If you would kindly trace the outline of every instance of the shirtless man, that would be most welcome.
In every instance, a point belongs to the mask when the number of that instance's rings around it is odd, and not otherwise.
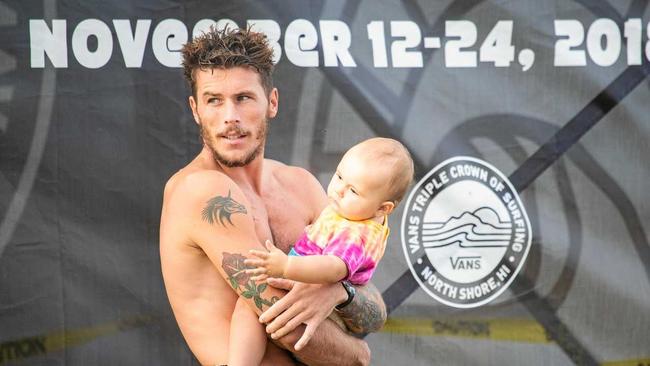
[[[190,348],[202,365],[226,364],[231,316],[239,295],[245,298],[249,306],[259,314],[274,342],[268,342],[263,365],[291,365],[295,362],[286,349],[302,362],[311,365],[367,365],[370,360],[370,352],[365,342],[348,334],[327,317],[337,305],[353,301],[335,311],[353,333],[365,333],[379,330],[386,319],[385,306],[378,291],[372,286],[358,287],[355,294],[340,284],[316,285],[269,279],[267,283],[253,281],[245,274],[243,260],[250,258],[249,249],[264,250],[263,241],[270,240],[287,253],[306,225],[316,219],[328,200],[318,181],[308,171],[263,158],[268,121],[276,116],[278,108],[278,91],[272,85],[272,52],[263,35],[247,30],[212,31],[188,43],[183,50],[185,76],[193,89],[189,103],[205,144],[195,159],[169,179],[165,187],[160,229],[160,248],[162,271],[168,296],[179,327]],[[298,352],[293,347],[302,336],[310,342]]]

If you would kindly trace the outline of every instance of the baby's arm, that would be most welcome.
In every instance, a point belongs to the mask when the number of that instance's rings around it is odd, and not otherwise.
[[[271,277],[284,278],[306,283],[322,284],[327,283],[335,283],[345,278],[348,273],[348,268],[344,261],[340,258],[333,255],[289,256],[288,256],[278,249],[268,240],[265,245],[269,252],[251,250],[250,253],[260,259],[249,259],[244,263],[258,267],[245,272],[257,276],[252,279],[258,281]]]

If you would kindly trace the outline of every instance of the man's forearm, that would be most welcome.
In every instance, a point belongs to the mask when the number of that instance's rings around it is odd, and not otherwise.
[[[302,362],[310,366],[330,365],[345,366],[357,366],[370,364],[370,351],[365,341],[353,337],[347,334],[332,321],[328,319],[321,323],[307,345],[301,351],[296,351],[293,347],[301,336],[305,328],[303,324],[290,333],[278,340],[279,345],[291,352]]]
[[[370,283],[366,284],[368,285],[356,287],[356,293],[352,302],[342,309],[337,311],[340,316],[343,320],[350,331],[356,334],[365,334],[377,331],[383,327],[387,317],[385,304],[381,295],[375,286]]]

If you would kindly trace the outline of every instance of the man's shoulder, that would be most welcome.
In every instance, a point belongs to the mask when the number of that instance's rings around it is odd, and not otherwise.
[[[179,196],[185,199],[192,197],[206,196],[211,194],[216,191],[220,191],[224,189],[232,188],[235,184],[232,179],[222,172],[217,170],[201,169],[187,167],[180,170],[171,177],[170,177],[165,186],[164,195],[165,200],[169,200]]]
[[[317,179],[307,170],[300,167],[287,165],[270,159],[265,159],[266,167],[271,173],[274,187],[273,192],[281,194],[285,201],[291,199],[298,203],[308,211],[308,223],[313,222],[318,216],[327,203],[327,199],[323,188]]]
[[[265,159],[266,167],[270,169],[274,178],[284,185],[305,187],[310,188],[321,188],[320,184],[316,178],[307,170],[301,167],[288,165],[281,162],[270,159]]]
[[[234,181],[224,173],[217,170],[195,169],[184,169],[173,175],[168,181],[165,188],[161,219],[161,246],[164,238],[172,238],[168,242],[179,242],[179,236],[185,243],[194,243],[201,247],[220,234],[234,236],[254,230],[252,219],[247,214],[248,202],[244,194]],[[235,215],[240,212],[244,215]]]

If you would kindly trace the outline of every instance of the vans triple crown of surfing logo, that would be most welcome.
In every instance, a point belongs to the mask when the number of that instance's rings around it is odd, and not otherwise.
[[[485,161],[470,157],[454,157],[443,162],[430,171],[413,189],[408,198],[402,219],[401,238],[404,252],[412,274],[420,285],[430,296],[447,305],[460,308],[478,307],[492,301],[508,287],[521,268],[530,249],[531,237],[530,222],[516,190],[503,174]]]

